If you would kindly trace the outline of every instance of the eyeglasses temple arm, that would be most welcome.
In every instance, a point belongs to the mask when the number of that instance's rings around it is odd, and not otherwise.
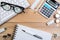
[[[1,1],[0,3],[0,8],[1,6]]]

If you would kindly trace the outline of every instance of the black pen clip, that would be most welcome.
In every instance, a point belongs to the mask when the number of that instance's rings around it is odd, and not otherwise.
[[[42,40],[43,38],[37,35],[32,35]]]

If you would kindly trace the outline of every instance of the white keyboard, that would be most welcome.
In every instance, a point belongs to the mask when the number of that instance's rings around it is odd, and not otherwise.
[[[16,13],[13,11],[7,11],[3,10],[0,6],[0,26],[2,24],[11,18],[17,14],[18,13]]]
[[[21,6],[25,8],[29,7],[30,5],[27,0],[0,0],[6,2],[13,4],[15,4]]]
[[[4,8],[0,7],[0,26],[2,24],[14,16],[18,14],[16,13],[12,10],[8,11],[2,9]],[[29,7],[30,4],[29,4],[27,0],[0,0],[0,2],[5,2],[17,5],[21,6],[25,8]]]

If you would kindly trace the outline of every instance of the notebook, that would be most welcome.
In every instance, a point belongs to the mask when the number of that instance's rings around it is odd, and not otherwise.
[[[13,40],[51,40],[52,38],[52,34],[44,31],[35,29],[25,26],[17,24],[15,33],[13,34],[15,34],[13,38]]]

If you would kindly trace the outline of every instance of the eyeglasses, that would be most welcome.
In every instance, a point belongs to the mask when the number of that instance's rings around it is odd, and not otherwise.
[[[1,5],[0,5],[4,10],[9,11],[12,9],[15,13],[19,13],[23,12],[25,8],[20,6],[8,3],[4,2],[1,2]]]

